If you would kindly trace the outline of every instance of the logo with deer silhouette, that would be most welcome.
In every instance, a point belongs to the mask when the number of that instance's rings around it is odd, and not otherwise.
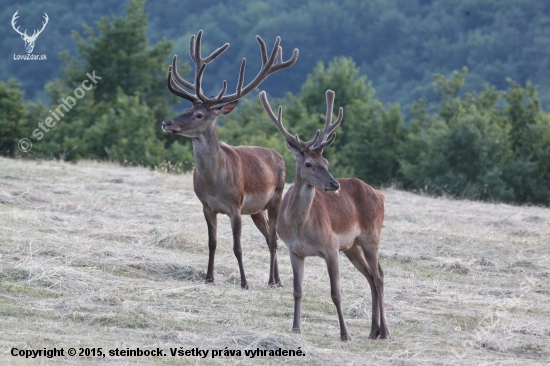
[[[23,32],[19,31],[19,26],[16,27],[16,20],[19,18],[18,11],[16,11],[12,18],[11,23],[12,27],[21,37],[25,43],[25,47],[27,54],[31,54],[33,51],[35,45],[35,41],[45,28],[48,23],[49,17],[45,12],[43,18],[46,20],[42,22],[42,28],[39,30],[35,29],[30,37],[27,33],[27,29]]]

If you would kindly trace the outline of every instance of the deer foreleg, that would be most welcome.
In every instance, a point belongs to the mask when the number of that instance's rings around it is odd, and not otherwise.
[[[294,306],[293,332],[299,334],[301,325],[301,314],[302,292],[304,273],[304,269],[305,259],[294,254],[290,252],[290,256],[293,272],[294,298],[295,301]]]
[[[242,225],[241,216],[240,212],[234,214],[231,218],[231,224],[233,235],[234,244],[233,249],[236,258],[238,262],[241,280],[241,289],[249,289],[245,275],[242,258],[241,237]]]
[[[217,243],[217,215],[212,211],[206,207],[203,207],[203,212],[207,223],[208,229],[208,238],[209,256],[208,267],[206,277],[206,283],[214,283],[214,262],[215,254]]]

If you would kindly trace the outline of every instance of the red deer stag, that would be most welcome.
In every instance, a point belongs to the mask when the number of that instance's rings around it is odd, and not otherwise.
[[[325,128],[323,132],[317,131],[309,142],[304,142],[287,132],[282,123],[282,107],[279,105],[278,116],[274,114],[267,100],[265,92],[260,92],[260,98],[265,110],[285,138],[288,146],[296,161],[296,181],[284,196],[277,223],[277,232],[289,249],[293,273],[295,307],[294,312],[293,331],[300,334],[302,292],[305,256],[319,256],[325,259],[331,284],[331,296],[338,313],[342,341],[350,340],[350,336],[343,318],[341,303],[339,261],[339,251],[343,251],[353,264],[367,279],[371,288],[372,302],[372,323],[370,335],[372,339],[389,337],[389,330],[386,324],[383,297],[383,273],[378,260],[378,251],[384,212],[385,195],[357,178],[335,180],[328,170],[328,161],[322,157],[323,149],[328,146],[335,140],[336,134],[329,136],[342,120],[344,108],[340,108],[337,121],[332,123],[334,92],[330,90],[326,91],[327,107]]]
[[[276,253],[277,245],[276,222],[285,182],[285,167],[282,157],[275,151],[261,147],[230,146],[218,140],[216,118],[221,115],[226,115],[234,109],[239,99],[251,92],[272,73],[292,66],[299,56],[296,48],[290,60],[283,62],[282,49],[279,45],[281,40],[277,37],[271,54],[268,58],[265,42],[257,35],[261,50],[262,66],[256,77],[247,85],[243,87],[246,59],[242,61],[236,92],[226,96],[227,83],[224,79],[221,91],[216,97],[205,97],[201,88],[202,78],[206,65],[210,63],[229,47],[228,42],[204,59],[201,55],[202,30],[196,36],[192,36],[190,42],[190,56],[195,65],[195,78],[193,84],[185,80],[177,73],[177,56],[175,55],[168,71],[167,86],[172,93],[191,102],[192,107],[176,118],[164,121],[162,127],[166,133],[177,134],[192,138],[195,167],[193,178],[195,191],[203,206],[203,212],[208,226],[209,248],[209,257],[206,282],[214,282],[214,260],[217,241],[217,213],[229,215],[232,229],[234,245],[233,250],[238,262],[242,289],[248,288],[242,261],[241,238],[241,214],[251,215],[254,223],[266,239],[270,252],[270,271],[268,283],[272,286],[280,285]],[[267,209],[269,222],[263,211]],[[189,92],[180,87],[177,83],[190,90]]]

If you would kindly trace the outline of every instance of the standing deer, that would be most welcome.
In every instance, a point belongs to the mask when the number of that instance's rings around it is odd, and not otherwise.
[[[233,250],[238,262],[242,289],[248,289],[248,284],[244,272],[240,239],[241,235],[241,214],[251,215],[254,223],[266,239],[270,252],[270,271],[268,285],[279,286],[280,282],[276,255],[277,245],[276,222],[285,182],[285,166],[282,158],[277,152],[263,147],[243,146],[233,147],[219,141],[216,125],[216,118],[221,115],[227,115],[235,108],[239,99],[251,92],[272,73],[292,66],[299,56],[296,48],[290,60],[283,62],[280,44],[281,38],[277,37],[271,54],[268,58],[265,42],[257,35],[261,50],[262,66],[256,77],[247,85],[243,87],[246,59],[242,61],[236,90],[233,94],[225,95],[227,84],[224,79],[222,88],[217,97],[205,97],[201,88],[202,78],[206,65],[210,63],[229,47],[228,42],[204,59],[201,55],[202,30],[196,36],[192,36],[190,42],[190,56],[195,65],[195,81],[191,83],[183,79],[177,72],[177,55],[168,70],[167,86],[172,93],[192,102],[192,107],[176,118],[162,122],[165,133],[176,134],[192,138],[195,167],[193,176],[194,190],[203,206],[203,212],[208,226],[209,248],[209,257],[206,282],[214,282],[214,260],[216,247],[217,213],[229,215],[232,229],[234,245]],[[177,82],[193,92],[191,93],[178,86]],[[263,211],[267,209],[269,222]]]
[[[35,29],[32,35],[30,36],[27,35],[26,30],[23,32],[19,31],[19,25],[16,29],[16,20],[19,16],[17,10],[12,17],[11,25],[13,29],[21,36],[25,43],[25,47],[28,54],[32,53],[35,45],[35,42],[38,37],[45,28],[48,23],[49,18],[47,14],[44,15],[45,22],[42,22],[42,29],[38,30]]]
[[[383,273],[378,260],[378,251],[384,212],[385,195],[357,178],[335,180],[328,170],[328,161],[322,157],[323,149],[328,146],[335,140],[336,134],[329,136],[342,120],[344,108],[339,108],[339,114],[336,122],[332,123],[334,92],[329,89],[326,93],[327,106],[325,127],[322,133],[318,130],[309,142],[302,142],[297,135],[293,137],[282,125],[282,106],[279,106],[278,115],[274,114],[267,100],[265,92],[260,92],[260,98],[265,110],[286,140],[288,148],[292,153],[296,161],[296,180],[283,199],[277,223],[277,232],[289,249],[293,272],[294,296],[295,302],[293,328],[294,333],[300,333],[302,292],[305,256],[319,256],[325,259],[331,284],[331,296],[338,313],[341,337],[342,342],[351,339],[343,318],[341,303],[339,263],[339,251],[343,251],[353,264],[367,279],[371,288],[372,302],[372,324],[369,338],[388,338],[390,333],[386,323],[383,296]]]

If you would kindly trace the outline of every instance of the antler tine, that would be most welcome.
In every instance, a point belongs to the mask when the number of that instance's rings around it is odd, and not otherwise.
[[[333,142],[336,137],[336,133],[335,133],[327,139],[327,138],[341,122],[343,117],[343,109],[341,106],[339,109],[339,113],[336,122],[332,123],[332,116],[335,94],[332,90],[327,90],[326,93],[327,108],[326,113],[326,118],[324,130],[317,144],[312,147],[315,149],[322,149],[328,146]]]
[[[225,44],[217,49],[209,55],[209,56],[202,60],[205,63],[203,64],[208,64],[218,57],[218,56],[226,50],[230,45],[229,43],[225,43]]]
[[[172,66],[173,74],[172,72],[173,77],[177,82],[181,84],[187,88],[193,90],[194,92],[195,85],[183,79],[179,74],[177,70],[177,55],[174,55],[172,62]]]
[[[195,79],[195,93],[200,100],[205,104],[209,102],[210,101],[202,92],[201,84],[202,82],[202,78],[206,65],[207,64],[202,64]]]
[[[282,123],[282,106],[279,106],[278,112],[278,116],[275,116],[267,99],[266,92],[262,91],[259,95],[262,104],[264,109],[270,118],[285,138],[286,140],[291,141],[295,141],[295,137],[287,131],[284,127]]]
[[[176,95],[180,97],[188,100],[194,103],[198,101],[197,97],[180,88],[177,84],[175,84],[172,78],[172,66],[169,66],[167,80],[167,86],[170,91],[171,92]]]
[[[48,23],[49,19],[48,15],[47,14],[46,12],[45,15],[43,17],[45,20],[45,22],[42,22],[43,26],[41,30],[38,33],[40,34],[44,29]]]
[[[19,26],[18,25],[16,29],[16,21],[19,17],[18,12],[17,10],[13,16],[12,15],[12,19],[11,23],[12,27],[18,34],[22,35],[26,35],[26,30],[23,32],[19,31]]]
[[[227,84],[226,80],[224,80],[222,86],[222,88],[219,93],[216,99],[217,102],[219,102],[219,101],[223,96],[224,95],[227,88]]]
[[[244,83],[245,70],[246,64],[246,58],[243,58],[240,69],[238,81],[235,95],[236,93],[237,98],[240,98],[242,95],[242,87]]]
[[[44,13],[46,14],[42,17],[45,18],[45,22],[42,22],[43,25],[41,29],[39,30],[37,29],[33,30],[33,34],[28,38],[35,39],[42,33],[42,32],[45,28],[48,23],[49,18],[46,13]]]
[[[227,43],[217,49],[205,58],[201,58],[201,44],[203,31],[201,30],[195,35],[191,35],[189,46],[189,54],[191,59],[195,65],[195,74],[194,83],[188,82],[180,76],[177,70],[177,55],[174,56],[169,70],[173,70],[169,74],[170,80],[166,81],[170,91],[179,96],[194,102],[200,101],[204,104],[216,104],[224,95],[227,87],[225,81],[217,98],[208,98],[203,94],[201,86],[202,82],[202,77],[204,73],[205,66],[215,59],[229,47],[229,43]],[[194,95],[180,88],[174,81],[174,80],[195,93]]]
[[[195,35],[192,35],[190,39],[189,50],[190,57],[195,64],[196,64],[195,55]]]
[[[256,38],[260,45],[262,60],[262,65],[265,65],[267,62],[268,58],[266,46],[264,41],[257,34]]]
[[[310,141],[306,143],[304,143],[304,146],[305,150],[308,150],[319,141],[320,134],[320,130],[317,130]],[[298,136],[297,134],[296,137]]]
[[[195,51],[194,58],[196,66],[195,72],[195,76],[197,76],[202,66],[201,52],[202,30],[199,30],[196,37],[194,51]]]
[[[282,48],[283,47],[279,46],[277,54],[277,60],[276,64],[278,65],[283,63],[283,59]]]
[[[297,60],[299,55],[299,51],[298,49],[294,49],[292,57],[288,61],[284,62],[282,60],[282,49],[281,47],[280,54],[280,62],[277,62],[277,64],[273,66],[271,73],[290,67],[295,64]]]
[[[308,142],[304,142],[300,140],[297,134],[293,136],[293,135],[288,132],[283,125],[282,120],[282,106],[279,106],[278,110],[278,114],[279,115],[275,116],[267,99],[266,92],[262,91],[259,96],[260,99],[265,111],[281,133],[289,143],[291,143],[296,146],[302,151],[308,150],[318,139],[320,132],[319,130],[314,134],[312,139]]]
[[[201,87],[204,70],[206,65],[215,59],[229,47],[229,43],[227,43],[217,49],[205,58],[201,58],[201,44],[203,31],[201,29],[196,36],[192,35],[190,39],[189,50],[190,57],[195,65],[195,79],[193,84],[182,78],[177,71],[177,55],[173,58],[167,83],[170,91],[179,96],[189,100],[193,98],[192,102],[201,101],[205,106],[210,107],[214,105],[232,102],[239,99],[252,91],[264,80],[271,74],[284,68],[292,66],[296,61],[298,57],[298,49],[294,50],[292,58],[284,63],[282,56],[282,49],[280,46],[281,38],[277,36],[272,52],[268,58],[265,42],[258,35],[256,38],[260,45],[262,61],[262,66],[259,72],[256,76],[248,85],[244,86],[244,82],[246,63],[246,59],[244,58],[241,65],[238,81],[235,93],[226,96],[227,84],[224,80],[222,88],[216,97],[208,98],[204,95]],[[190,94],[179,87],[174,80],[195,93],[195,95]]]
[[[292,58],[285,62],[282,59],[282,49],[280,46],[281,38],[277,36],[273,49],[268,59],[265,42],[258,35],[256,38],[260,45],[262,61],[262,66],[259,72],[251,82],[243,88],[244,82],[244,71],[246,63],[246,59],[243,59],[239,76],[237,88],[235,93],[223,97],[219,100],[214,101],[217,103],[227,103],[241,98],[249,93],[257,87],[271,74],[284,68],[292,66],[297,60],[299,52],[297,49],[294,50]]]

